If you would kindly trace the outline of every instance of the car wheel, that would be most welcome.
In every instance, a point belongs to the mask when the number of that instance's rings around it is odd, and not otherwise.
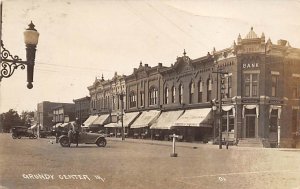
[[[69,141],[68,137],[62,137],[59,141],[61,146],[64,147],[69,147]]]
[[[99,147],[105,147],[107,142],[106,143],[106,139],[102,138],[100,138],[96,141],[96,145]]]
[[[33,139],[37,139],[38,138],[36,134],[33,136]]]
[[[17,137],[17,136],[13,134],[12,137],[14,139],[18,138]]]
[[[21,136],[18,136],[18,139],[21,139]]]

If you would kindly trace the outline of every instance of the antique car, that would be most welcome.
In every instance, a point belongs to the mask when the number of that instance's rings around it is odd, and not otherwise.
[[[37,139],[37,135],[36,134],[35,135],[33,131],[28,129],[28,127],[22,126],[16,126],[12,128],[12,138],[15,139],[17,138],[20,139],[23,137],[29,137],[31,139]]]
[[[95,133],[87,132],[86,128],[80,128],[78,134],[78,144],[95,144],[99,147],[105,147],[107,142],[104,134]],[[62,147],[69,147],[69,140],[68,135],[61,135],[59,138],[59,142]],[[75,125],[73,123],[72,128],[73,126],[73,131],[76,131],[77,129]],[[75,137],[75,133],[72,135],[74,135],[73,139],[76,138]],[[74,140],[72,142],[72,143],[76,143]]]

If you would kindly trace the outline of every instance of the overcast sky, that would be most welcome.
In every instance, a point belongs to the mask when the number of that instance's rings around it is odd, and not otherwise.
[[[26,88],[26,70],[16,70],[13,76],[7,79],[3,79],[0,85],[0,113],[13,109],[19,112],[23,110],[36,110],[37,103],[44,101],[63,102],[71,102],[75,99],[90,95],[86,87],[93,84],[95,77],[99,77],[103,74],[105,79],[111,79],[116,70],[119,74],[129,75],[141,62],[154,66],[160,62],[167,66],[175,62],[177,56],[181,56],[185,48],[187,53],[192,59],[204,56],[214,48],[218,50],[230,47],[239,34],[244,38],[252,26],[259,37],[264,31],[266,39],[270,38],[274,44],[280,39],[287,39],[293,47],[300,48],[300,1],[281,1],[277,0],[261,1],[250,0],[238,1],[211,1],[207,0],[199,1],[194,0],[184,1],[124,1],[118,0],[112,1],[88,0],[3,0],[3,24],[2,39],[6,48],[13,54],[19,56],[25,60],[25,46],[23,40],[23,32],[32,20],[40,34],[39,42],[37,49],[33,88],[30,90]]]

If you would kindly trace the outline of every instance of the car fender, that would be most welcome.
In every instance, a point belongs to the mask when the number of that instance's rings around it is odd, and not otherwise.
[[[102,138],[106,140],[105,137],[106,136],[100,136],[96,138],[95,142],[95,144],[97,140]]]
[[[58,140],[59,142],[61,138],[65,137],[69,138],[68,137],[67,135],[61,135]]]

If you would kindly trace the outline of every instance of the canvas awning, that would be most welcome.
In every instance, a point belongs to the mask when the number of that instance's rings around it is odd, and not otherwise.
[[[92,124],[93,125],[104,125],[107,121],[109,117],[109,114],[105,114],[98,116]]]
[[[174,111],[162,112],[161,114],[155,122],[151,125],[150,129],[170,129],[176,120],[183,114],[183,110],[178,110],[180,111]]]
[[[108,128],[117,128],[117,123],[110,123],[108,124],[107,124],[103,127]]]
[[[127,113],[123,115],[123,127],[129,127],[135,119],[140,113],[141,112],[130,112],[132,113]],[[117,127],[122,127],[122,123],[120,119],[119,120],[117,124]]]
[[[211,127],[213,126],[209,123],[211,116],[210,112],[212,111],[211,108],[204,108],[202,109],[196,109],[186,110],[182,116],[177,120],[175,122],[173,125],[174,126],[182,126],[199,127],[201,126],[206,127]]]
[[[90,117],[83,123],[84,127],[88,127],[90,125],[97,119],[98,115],[90,115],[92,116],[88,116]]]
[[[157,119],[160,113],[160,111],[154,110],[149,110],[151,111],[146,111],[142,112],[142,113],[134,122],[130,127],[131,128],[141,128],[149,126]]]

